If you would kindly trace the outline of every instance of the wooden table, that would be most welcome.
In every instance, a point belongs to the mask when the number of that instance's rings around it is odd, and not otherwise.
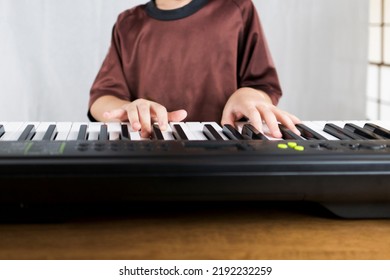
[[[200,203],[198,204],[161,204],[138,206],[112,211],[103,208],[98,211],[76,212],[64,219],[45,222],[0,222],[0,259],[169,259],[386,259],[390,259],[390,219],[366,220],[346,220],[335,217],[317,206],[295,203]]]

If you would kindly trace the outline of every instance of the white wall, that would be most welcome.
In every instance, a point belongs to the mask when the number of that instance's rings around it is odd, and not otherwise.
[[[86,120],[86,115],[89,90],[108,48],[112,26],[118,14],[127,8],[147,1],[103,0],[0,0],[0,121],[7,121],[77,121]],[[285,95],[280,106],[298,115],[303,119],[356,119],[365,117],[365,83],[367,59],[367,35],[368,1],[364,0],[254,0],[260,14],[280,76]]]
[[[285,95],[281,102],[280,106],[293,112],[303,119],[312,120],[341,119],[365,119],[366,71],[368,60],[368,30],[369,0],[255,0],[264,25],[280,76]]]

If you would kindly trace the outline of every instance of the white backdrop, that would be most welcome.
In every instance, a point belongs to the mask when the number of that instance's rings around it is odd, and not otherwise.
[[[147,1],[107,0],[0,0],[0,121],[86,121],[86,115],[89,90],[108,48],[112,27],[119,13],[128,8]],[[367,42],[368,0],[254,0],[260,14],[280,76],[285,95],[280,106],[304,119],[360,119],[365,117],[365,94],[367,58]]]

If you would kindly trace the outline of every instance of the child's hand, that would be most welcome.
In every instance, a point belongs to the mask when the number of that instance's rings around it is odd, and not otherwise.
[[[179,110],[171,112],[167,112],[166,108],[160,104],[148,100],[142,99],[138,99],[134,101],[126,103],[120,108],[109,111],[104,113],[104,117],[106,121],[126,121],[128,120],[134,130],[137,131],[141,130],[141,136],[145,138],[150,136],[152,127],[152,122],[157,122],[161,130],[166,130],[169,122],[179,122],[187,117],[187,112],[184,110]]]
[[[271,135],[276,138],[281,138],[282,136],[277,123],[280,122],[295,133],[301,135],[295,125],[301,121],[295,116],[278,108],[272,104],[271,100],[267,94],[263,92],[250,88],[241,88],[232,95],[227,102],[224,109],[221,123],[222,125],[229,124],[234,125],[234,123],[244,117],[248,118],[251,123],[260,131],[262,131],[262,123],[265,122],[269,128]]]

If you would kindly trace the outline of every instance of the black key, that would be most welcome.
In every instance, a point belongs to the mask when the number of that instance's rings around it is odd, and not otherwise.
[[[163,134],[162,133],[158,125],[159,124],[153,124],[152,129],[152,138],[158,140],[164,140]]]
[[[364,125],[364,128],[373,132],[374,133],[387,139],[390,139],[390,131],[384,128],[377,125],[370,123],[368,123]]]
[[[0,125],[0,139],[5,133],[5,129],[3,125]]]
[[[215,129],[211,124],[205,124],[203,128],[203,132],[209,140],[224,140],[223,138]]]
[[[283,139],[288,140],[305,140],[302,137],[296,134],[292,131],[284,126],[285,125],[279,124],[279,128],[282,134],[283,138]]]
[[[124,140],[131,140],[130,133],[129,133],[127,124],[122,124],[121,127],[121,139]]]
[[[224,125],[223,130],[223,132],[229,139],[234,140],[243,140],[245,139],[232,125],[226,124],[228,125]]]
[[[44,141],[51,141],[55,139],[57,132],[56,125],[53,124],[49,126],[44,135],[42,139]]]
[[[80,141],[86,140],[87,136],[87,130],[88,126],[86,125],[80,125],[79,131],[78,135],[77,140]]]
[[[263,134],[256,129],[253,125],[249,124],[245,124],[243,127],[242,131],[242,135],[246,138],[253,140],[268,140],[268,138]]]
[[[297,124],[296,126],[299,131],[300,131],[302,136],[308,140],[326,140],[328,139],[317,132],[310,128],[304,124]]]
[[[179,140],[188,140],[188,138],[181,126],[177,124],[176,124],[174,125],[173,126],[173,133],[176,139]]]
[[[360,140],[364,139],[364,138],[349,131],[338,126],[334,124],[326,124],[324,128],[324,131],[341,140],[352,140],[350,139],[356,140]]]
[[[100,141],[107,141],[109,138],[108,132],[108,128],[107,125],[103,124],[105,125],[101,125],[99,134],[98,139]]]
[[[384,139],[384,138],[370,131],[360,127],[352,123],[347,123],[344,127],[344,128],[349,130],[355,134],[356,134],[368,139]]]
[[[31,140],[35,133],[35,126],[33,125],[27,125],[21,135],[19,136],[18,141],[26,141]]]

